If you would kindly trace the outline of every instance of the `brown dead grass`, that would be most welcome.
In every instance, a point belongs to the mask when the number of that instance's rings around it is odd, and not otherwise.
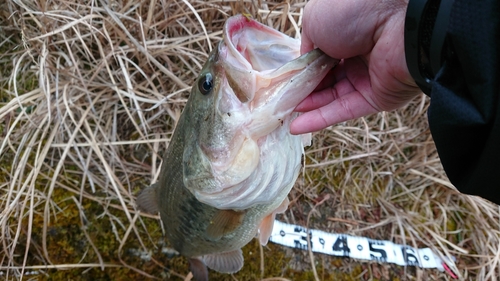
[[[221,38],[222,25],[227,17],[239,13],[246,13],[292,36],[298,36],[304,0],[285,3],[257,1],[188,1],[176,0],[120,1],[6,0],[0,7],[0,160],[0,225],[1,231],[0,278],[19,279],[34,270],[45,277],[56,269],[76,270],[80,269],[126,267],[149,277],[151,272],[126,260],[124,250],[131,242],[147,253],[154,238],[146,216],[137,212],[134,202],[136,192],[157,179],[161,158],[186,99],[191,85],[211,49]],[[393,113],[382,113],[331,127],[314,135],[313,146],[306,151],[304,172],[290,196],[291,208],[280,218],[286,221],[328,231],[360,235],[418,247],[432,247],[445,256],[454,256],[457,260],[456,266],[450,264],[462,280],[497,280],[500,276],[499,207],[482,199],[459,194],[449,183],[440,164],[425,118],[427,102],[423,96],[404,108]],[[323,269],[315,274],[319,280],[333,278],[332,272],[344,272],[347,277],[356,268],[362,268],[356,279],[369,280],[405,279],[410,280],[451,280],[449,276],[434,270],[407,269],[389,265],[379,265],[348,259],[341,260],[289,250],[284,250],[293,261],[289,267],[298,272],[311,270],[311,259]],[[87,247],[80,260],[60,262],[51,251],[55,231],[52,224],[68,213],[69,203],[76,207],[74,223]],[[101,243],[89,229],[94,219],[109,222],[111,255],[104,255]],[[266,280],[288,280],[289,276],[273,273]],[[100,205],[98,214],[94,215],[90,201]],[[170,276],[184,276],[188,272],[186,267],[182,275],[172,272]]]

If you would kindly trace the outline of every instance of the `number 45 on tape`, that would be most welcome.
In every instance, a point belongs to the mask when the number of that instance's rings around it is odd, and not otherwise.
[[[442,271],[446,270],[452,277],[456,278],[456,276],[449,268],[446,263],[429,248],[418,249],[408,246],[395,244],[389,241],[383,241],[348,235],[330,233],[313,229],[309,229],[309,234],[312,251],[329,255],[376,261],[382,263],[392,263],[403,266],[417,266],[421,268],[435,268]],[[286,224],[276,220],[274,224],[273,231],[269,241],[274,243],[290,247],[304,250],[308,250],[307,235],[307,229],[297,225]]]

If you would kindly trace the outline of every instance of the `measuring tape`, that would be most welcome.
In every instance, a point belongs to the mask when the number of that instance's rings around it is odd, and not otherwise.
[[[435,268],[441,271],[445,270],[456,279],[456,276],[443,261],[440,257],[435,254],[430,248],[417,249],[406,245],[399,245],[389,241],[375,240],[367,238],[341,234],[330,233],[313,229],[309,229],[309,235],[312,252],[321,253],[334,256],[347,257],[355,259],[369,260],[384,263],[393,263],[402,266],[417,266],[421,268]],[[269,241],[274,243],[290,247],[304,250],[308,250],[307,233],[307,228],[300,226],[287,224],[276,220],[274,224],[273,231]]]

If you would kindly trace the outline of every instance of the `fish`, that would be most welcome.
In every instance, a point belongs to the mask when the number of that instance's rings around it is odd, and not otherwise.
[[[316,49],[300,55],[300,40],[293,38],[244,15],[237,15],[227,19],[223,28],[223,38],[209,55],[195,82],[179,119],[164,157],[158,181],[138,194],[136,201],[140,210],[154,214],[160,213],[166,237],[174,249],[190,260],[190,269],[196,280],[208,280],[208,268],[223,273],[235,273],[241,269],[244,262],[241,248],[255,238],[265,246],[271,234],[276,214],[285,212],[289,202],[287,197],[299,174],[301,167],[301,159],[308,136],[290,134],[289,124],[297,115],[294,109],[306,96],[316,88],[324,77],[339,61]]]

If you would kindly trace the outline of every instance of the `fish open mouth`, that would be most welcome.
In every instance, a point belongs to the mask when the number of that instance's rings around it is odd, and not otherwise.
[[[243,103],[249,103],[249,107],[252,112],[253,125],[248,128],[254,138],[265,135],[276,128],[282,121],[319,83],[329,70],[337,64],[338,60],[329,57],[318,49],[312,51],[300,56],[300,40],[292,38],[276,30],[240,15],[228,19],[224,32],[223,42],[219,45],[219,52],[228,83],[237,98]]]
[[[300,56],[300,41],[287,36],[286,35],[266,26],[244,16],[240,15],[228,19],[227,26],[224,33],[224,42],[231,52],[231,56],[248,69],[252,69],[256,71],[263,72],[276,69],[296,58]]]

